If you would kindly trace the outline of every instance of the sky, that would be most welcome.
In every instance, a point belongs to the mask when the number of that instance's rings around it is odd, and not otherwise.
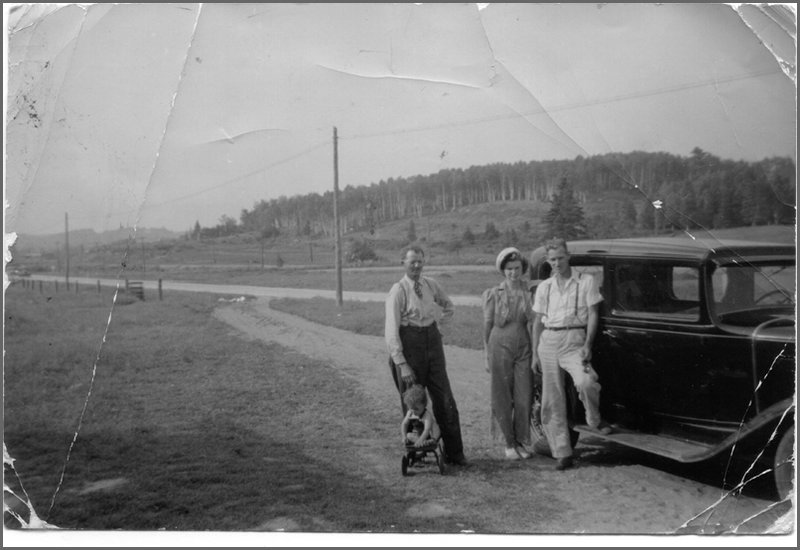
[[[5,231],[26,234],[60,233],[68,216],[70,229],[109,230],[121,226],[190,230],[196,222],[208,228],[227,216],[237,219],[261,200],[333,190],[333,128],[337,130],[339,187],[368,185],[384,180],[491,163],[575,158],[612,152],[663,151],[687,157],[695,146],[725,159],[756,161],[776,155],[796,159],[796,7],[788,3],[767,8],[746,4],[4,4]]]

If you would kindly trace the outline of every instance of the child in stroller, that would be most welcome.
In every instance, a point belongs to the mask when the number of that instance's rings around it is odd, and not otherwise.
[[[440,429],[432,412],[427,408],[428,398],[425,388],[418,384],[413,384],[403,394],[403,402],[408,410],[401,424],[401,434],[406,453],[402,459],[402,475],[407,475],[408,467],[417,464],[428,463],[426,459],[429,453],[432,454],[441,474],[444,474],[444,463],[442,450]]]

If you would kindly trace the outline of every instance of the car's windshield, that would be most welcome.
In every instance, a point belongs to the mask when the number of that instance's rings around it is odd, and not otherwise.
[[[794,305],[796,297],[796,268],[793,261],[777,261],[773,262],[745,263],[731,263],[718,265],[712,275],[712,282],[714,309],[717,315],[724,315],[731,312],[775,307],[782,305]]]

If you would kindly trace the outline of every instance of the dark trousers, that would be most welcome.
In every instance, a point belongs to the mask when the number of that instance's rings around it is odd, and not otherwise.
[[[463,447],[458,409],[452,393],[447,373],[443,346],[438,327],[434,324],[428,327],[400,327],[399,333],[404,355],[415,376],[418,383],[427,388],[430,395],[434,416],[440,428],[446,457],[453,460],[463,459]],[[401,405],[404,415],[407,409],[402,401],[402,394],[406,388],[400,374],[400,369],[389,359],[390,366],[394,382],[401,396]]]

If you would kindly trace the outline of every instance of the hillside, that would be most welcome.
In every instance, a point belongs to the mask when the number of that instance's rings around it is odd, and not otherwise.
[[[548,204],[568,188],[585,212],[589,236],[601,237],[628,233],[632,227],[651,228],[656,224],[677,229],[689,227],[732,227],[795,223],[796,172],[793,160],[786,158],[773,158],[751,163],[718,158],[696,147],[689,157],[643,152],[617,153],[570,160],[499,163],[462,169],[445,169],[437,173],[406,178],[393,178],[366,186],[346,186],[340,194],[338,213],[342,227],[367,230],[380,228],[397,220],[465,212],[467,208],[493,203],[534,205]],[[333,234],[333,192],[261,200],[250,210],[243,210],[239,220],[227,218],[216,227],[196,229],[201,237],[213,237],[245,232],[258,232],[267,237],[286,232],[308,236]],[[652,203],[657,198],[661,205],[660,220],[654,219]]]
[[[163,228],[144,228],[120,227],[120,228],[103,232],[97,232],[91,229],[78,229],[69,231],[69,241],[70,247],[90,247],[128,241],[128,237],[134,237],[139,240],[154,242],[179,238],[182,234]],[[14,248],[18,250],[41,253],[55,251],[62,247],[65,240],[64,232],[51,234],[39,235],[19,234]]]
[[[527,253],[548,239],[543,220],[550,207],[549,203],[538,201],[498,201],[462,207],[450,211],[376,224],[372,233],[366,230],[347,231],[342,234],[342,257],[344,265],[396,265],[399,252],[409,241],[409,229],[413,221],[416,241],[424,247],[429,258],[437,264],[491,265],[499,249],[512,244]],[[328,236],[301,236],[289,229],[280,234],[265,239],[255,231],[189,241],[184,234],[158,240],[155,233],[140,230],[137,241],[129,244],[126,233],[88,236],[116,238],[113,243],[81,247],[70,234],[70,265],[72,272],[116,273],[122,260],[132,270],[166,273],[175,270],[226,270],[243,268],[253,270],[286,266],[331,267],[335,264],[334,239]],[[795,242],[795,227],[791,225],[759,225],[706,231],[691,230],[696,237],[736,238],[760,241]],[[65,267],[63,251],[27,255],[25,251],[36,250],[22,237],[19,248],[14,247],[15,265],[33,272],[58,272]],[[614,223],[622,198],[608,193],[601,198],[586,202],[582,207],[586,218],[598,223]],[[348,253],[359,242],[375,252],[377,259],[362,263],[348,261]],[[653,235],[653,227],[637,227],[625,232],[607,233],[596,237],[628,237]],[[486,238],[486,224],[492,224],[498,233],[492,238]],[[468,228],[475,240],[469,243],[464,234]],[[684,235],[684,232],[661,231],[662,235]]]

